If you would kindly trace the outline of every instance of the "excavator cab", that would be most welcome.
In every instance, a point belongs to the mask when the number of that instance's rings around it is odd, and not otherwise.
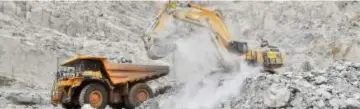
[[[261,65],[265,68],[266,68],[266,71],[273,72],[274,72],[274,69],[282,67],[284,63],[283,56],[278,47],[274,46],[268,45],[267,41],[265,46],[265,43],[261,43],[260,47],[255,49],[248,50],[245,55],[245,59],[249,64],[254,66]]]
[[[283,60],[282,56],[283,57],[280,51],[277,47],[273,46],[269,46],[267,50],[265,50],[263,56],[264,54],[264,61],[263,63],[264,67],[269,68],[279,68],[283,66]]]

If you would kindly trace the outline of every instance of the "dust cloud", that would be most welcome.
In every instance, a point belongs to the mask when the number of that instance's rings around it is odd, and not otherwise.
[[[219,65],[220,60],[219,60],[215,45],[212,43],[211,38],[213,36],[209,30],[200,28],[195,28],[200,30],[192,33],[189,33],[176,40],[177,49],[173,54],[174,58],[173,63],[174,67],[172,72],[176,80],[182,84],[182,86],[177,94],[172,97],[168,98],[163,104],[160,104],[160,108],[166,109],[170,108],[177,109],[210,109],[216,107],[222,101],[229,99],[234,96],[238,96],[241,94],[241,90],[243,83],[247,78],[255,75],[260,72],[260,68],[248,67],[240,57],[228,56],[232,58],[240,63],[240,70],[237,71],[225,72],[223,70]]]

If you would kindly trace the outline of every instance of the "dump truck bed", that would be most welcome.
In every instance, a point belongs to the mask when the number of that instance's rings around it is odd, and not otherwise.
[[[159,65],[144,65],[136,64],[116,63],[110,62],[107,58],[98,56],[82,55],[78,55],[66,61],[61,65],[64,66],[73,66],[81,61],[85,60],[89,61],[89,60],[94,62],[91,63],[101,63],[103,67],[103,72],[107,75],[110,80],[112,84],[125,84],[129,82],[144,81],[146,81],[159,78],[160,77],[167,75],[169,72],[169,66]]]
[[[106,66],[106,69],[110,78],[114,85],[115,84],[120,84],[130,82],[142,81],[146,81],[159,78],[160,77],[167,75],[169,72],[169,66],[155,65],[146,65],[130,64],[126,64],[108,63],[110,64]]]
[[[160,72],[167,72],[169,71],[169,67],[168,66],[160,65],[148,65],[132,64],[112,64],[111,67],[112,69],[116,69],[126,71],[126,70],[131,71],[137,71],[141,72],[143,71],[147,72],[145,71]]]

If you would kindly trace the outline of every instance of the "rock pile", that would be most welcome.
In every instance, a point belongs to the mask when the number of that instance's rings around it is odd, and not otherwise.
[[[240,108],[244,109],[261,108],[293,108],[297,109],[308,108],[318,109],[329,108],[352,109],[360,109],[360,68],[359,63],[344,62],[338,61],[326,69],[322,70],[317,69],[307,72],[285,72],[277,74],[273,74],[261,73],[253,77],[246,79],[243,87],[238,96],[233,96],[222,102],[214,109],[233,109]],[[171,107],[160,107],[165,105],[163,100],[176,95],[176,89],[174,88],[163,95],[150,100],[138,108],[143,109],[165,109]]]

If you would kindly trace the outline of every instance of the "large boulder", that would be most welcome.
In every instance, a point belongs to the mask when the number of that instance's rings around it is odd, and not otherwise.
[[[355,99],[348,99],[344,102],[346,103],[346,108],[349,109],[360,109],[360,101]]]
[[[43,97],[39,94],[30,92],[13,92],[15,93],[11,93],[5,98],[11,101],[16,104],[32,105],[35,104],[41,104],[45,103],[45,101]]]
[[[272,85],[268,90],[264,96],[264,104],[269,107],[282,107],[287,106],[290,99],[291,91],[290,93],[289,89],[281,85]]]

